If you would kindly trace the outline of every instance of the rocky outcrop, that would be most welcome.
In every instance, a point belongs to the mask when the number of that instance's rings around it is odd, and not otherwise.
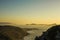
[[[35,38],[35,40],[60,40],[60,25],[55,25],[57,26],[53,26],[50,28],[45,32],[42,32],[44,33],[40,36]]]
[[[0,39],[3,40],[1,39],[8,40],[23,40],[24,36],[28,35],[27,34],[27,32],[21,28],[15,26],[7,25],[3,25],[5,26],[0,26]]]

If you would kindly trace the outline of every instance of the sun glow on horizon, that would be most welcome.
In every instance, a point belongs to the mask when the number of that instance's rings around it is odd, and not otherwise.
[[[50,24],[55,23],[60,24],[60,0],[59,1],[57,0],[36,0],[38,1],[34,0],[14,0],[10,1],[12,0],[8,1],[9,0],[4,1],[0,0],[0,9],[1,7],[0,12],[0,22],[9,22],[17,24],[29,24],[33,23],[38,24]]]

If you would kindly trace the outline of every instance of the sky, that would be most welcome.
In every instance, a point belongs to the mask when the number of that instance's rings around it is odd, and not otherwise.
[[[60,0],[0,0],[0,22],[8,22],[16,24],[29,24],[33,23],[40,24],[50,24],[55,23],[60,24]]]

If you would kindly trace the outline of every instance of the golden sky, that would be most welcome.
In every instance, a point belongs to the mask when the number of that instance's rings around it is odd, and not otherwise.
[[[40,24],[50,24],[55,23],[60,24],[60,1],[56,0],[12,0],[8,1],[10,0],[6,0],[4,1],[0,0],[0,22],[10,22],[16,24],[29,24],[33,23]]]

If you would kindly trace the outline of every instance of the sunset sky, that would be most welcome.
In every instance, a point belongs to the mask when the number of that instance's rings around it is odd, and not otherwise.
[[[60,24],[60,0],[0,0],[0,22],[8,22],[16,24],[29,24],[33,23],[40,24],[50,24],[55,23]]]

